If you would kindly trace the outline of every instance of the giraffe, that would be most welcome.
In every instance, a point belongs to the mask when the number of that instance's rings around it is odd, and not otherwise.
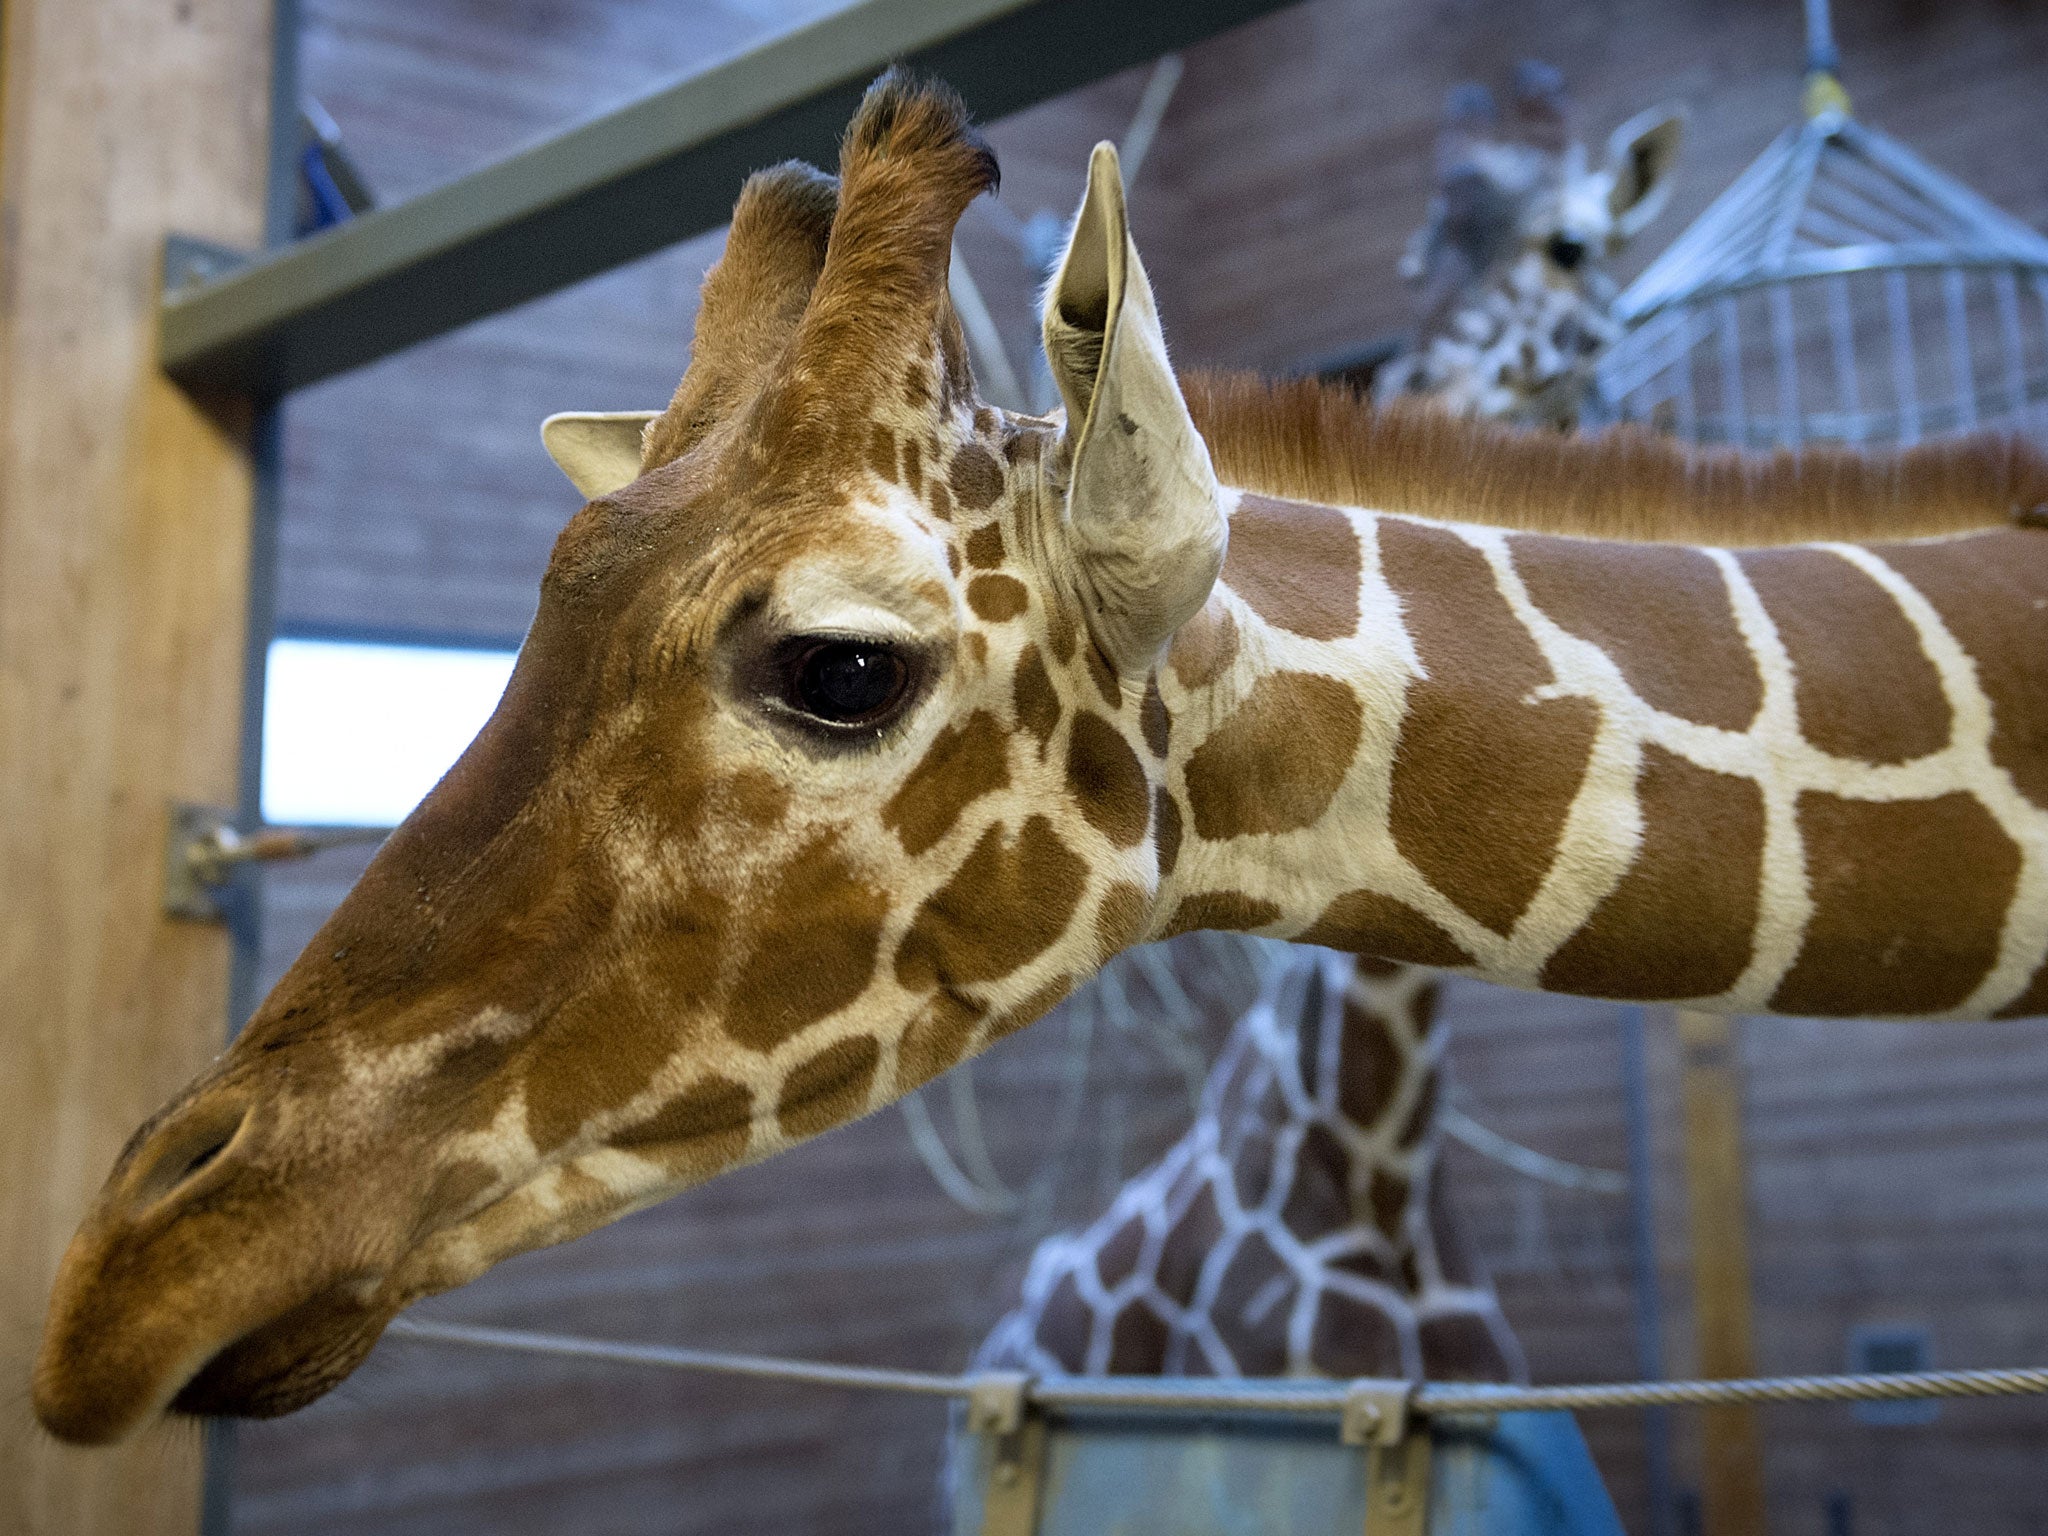
[[[1614,131],[1598,168],[1574,133],[1562,76],[1546,63],[1523,61],[1512,74],[1504,124],[1491,91],[1471,82],[1452,90],[1437,148],[1437,187],[1426,224],[1411,237],[1400,272],[1417,290],[1419,329],[1410,347],[1378,372],[1372,386],[1380,404],[1419,394],[1462,414],[1570,430],[1578,424],[1596,354],[1620,335],[1610,309],[1618,291],[1601,266],[1647,226],[1665,206],[1684,133],[1684,114],[1670,105],[1645,110]]]
[[[1262,933],[1534,988],[1736,1011],[1989,1018],[2048,1010],[2048,467],[2019,443],[1975,441],[1878,456],[1737,457],[1627,434],[1588,440],[1508,432],[1430,412],[1363,413],[1347,391],[1174,374],[1126,218],[1114,148],[1100,145],[1043,320],[1063,415],[1011,417],[979,403],[944,291],[952,226],[997,169],[952,93],[893,72],[870,89],[843,140],[838,178],[790,164],[751,177],[702,300],[694,354],[671,404],[645,421],[557,424],[592,498],[560,535],[507,693],[475,741],[391,839],[227,1051],[131,1137],[58,1267],[31,1391],[42,1424],[69,1442],[111,1443],[161,1415],[289,1412],[345,1379],[405,1305],[880,1107],[1039,1015],[1122,947],[1201,927]]]
[[[1121,1188],[1108,1209],[1082,1232],[1051,1236],[1034,1253],[1020,1303],[996,1325],[976,1357],[978,1366],[1050,1374],[1386,1377],[1499,1381],[1525,1377],[1523,1353],[1442,1198],[1434,1114],[1445,1031],[1434,1009],[1437,978],[1425,968],[1306,950],[1296,963],[1276,966],[1212,1068],[1196,1120],[1173,1148]]]

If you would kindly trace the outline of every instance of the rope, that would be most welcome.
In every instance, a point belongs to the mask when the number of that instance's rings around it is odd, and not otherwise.
[[[1423,1413],[1462,1414],[1533,1410],[1857,1401],[2048,1394],[2048,1367],[1881,1374],[1542,1386],[1423,1384],[1414,1390],[1413,1407]],[[422,1341],[675,1369],[708,1371],[855,1389],[968,1399],[980,1380],[976,1376],[887,1369],[584,1338],[401,1318],[390,1325],[390,1332]],[[1227,1411],[1325,1415],[1341,1413],[1355,1384],[1278,1381],[1252,1386],[1213,1385],[1128,1377],[1041,1377],[1029,1382],[1028,1397],[1040,1406]]]

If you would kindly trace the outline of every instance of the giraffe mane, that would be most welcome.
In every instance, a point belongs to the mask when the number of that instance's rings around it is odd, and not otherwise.
[[[1195,371],[1181,378],[1182,391],[1222,482],[1262,494],[1518,530],[1633,542],[1755,547],[1830,540],[1869,542],[1955,534],[2023,523],[2048,527],[2048,455],[2018,437],[1981,434],[1897,450],[1855,450],[1824,445],[1762,453],[1691,446],[1638,427],[1622,426],[1576,437],[1460,418],[1421,402],[1376,408],[1346,384]]]

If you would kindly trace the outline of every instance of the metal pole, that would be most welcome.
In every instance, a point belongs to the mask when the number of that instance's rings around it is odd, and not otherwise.
[[[1635,1297],[1635,1328],[1639,1375],[1649,1382],[1663,1379],[1661,1292],[1654,1219],[1654,1172],[1651,1144],[1647,1056],[1647,1009],[1637,1006],[1622,1009],[1622,1065]],[[1672,1536],[1675,1511],[1671,1458],[1669,1409],[1660,1406],[1644,1410],[1645,1464],[1650,1536]]]
[[[1823,73],[1833,75],[1839,71],[1840,59],[1832,31],[1829,0],[1805,0],[1807,47],[1806,69],[1809,74]]]
[[[281,400],[254,400],[250,447],[253,475],[237,794],[237,818],[245,828],[260,825],[263,702],[268,643],[274,631],[278,520],[281,510],[283,469]],[[272,65],[265,226],[265,247],[275,250],[290,242],[296,232],[300,109],[299,45],[301,21],[299,0],[272,0]],[[237,872],[233,898],[226,909],[232,937],[226,1036],[237,1034],[255,1008],[260,977],[261,873],[246,869]],[[205,1425],[199,1536],[231,1536],[237,1447],[234,1421],[214,1418]]]

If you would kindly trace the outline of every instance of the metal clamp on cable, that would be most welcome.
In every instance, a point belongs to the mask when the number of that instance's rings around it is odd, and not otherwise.
[[[1365,1378],[1348,1384],[1341,1412],[1340,1433],[1344,1443],[1367,1448],[1365,1536],[1424,1536],[1428,1516],[1431,1442],[1426,1420],[1414,1412],[1418,1382]]]
[[[981,1536],[1034,1536],[1037,1527],[1039,1491],[1045,1452],[1045,1421],[1030,1410],[1031,1378],[1022,1372],[990,1371],[968,1378],[967,1427],[972,1433],[987,1438],[993,1454],[984,1492]]]

